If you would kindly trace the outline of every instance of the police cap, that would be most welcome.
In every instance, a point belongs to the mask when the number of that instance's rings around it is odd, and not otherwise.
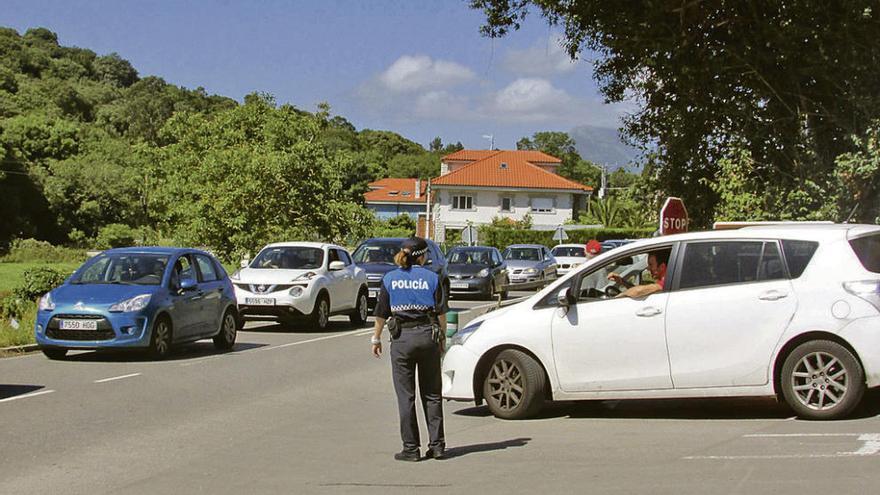
[[[417,258],[426,253],[428,249],[428,245],[426,240],[420,237],[414,236],[404,240],[401,246],[401,250],[406,250],[412,258]]]

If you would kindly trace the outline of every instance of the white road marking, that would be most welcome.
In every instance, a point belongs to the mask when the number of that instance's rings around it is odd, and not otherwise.
[[[363,330],[360,329],[343,333],[320,337],[311,339],[273,346],[254,349],[251,352],[265,351],[295,346],[315,342],[337,338],[351,335],[355,335]]]
[[[0,399],[0,403],[13,401],[15,400],[43,395],[48,394],[55,392],[55,390],[44,390],[30,393],[16,396],[10,397],[4,399]]]
[[[823,458],[851,458],[877,455],[880,451],[880,434],[872,433],[789,433],[785,434],[746,434],[741,438],[773,438],[838,437],[857,437],[858,441],[865,442],[858,451],[839,452],[824,454],[790,454],[768,455],[719,455],[697,456],[684,456],[683,460],[745,460],[768,459],[800,459]]]
[[[96,380],[92,383],[103,383],[118,380],[132,377],[139,376],[142,374],[140,373],[133,373],[131,374],[130,374],[118,376],[102,379]]]
[[[865,456],[870,455],[874,455],[880,452],[880,434],[864,434],[859,436],[859,440],[866,443],[857,451],[853,454],[856,455]]]
[[[858,437],[866,434],[858,433],[790,433],[788,434],[751,434],[743,435],[743,438],[766,438],[789,437],[849,437],[853,436]]]
[[[368,330],[353,334],[351,335],[360,336],[364,336],[370,334],[371,334],[375,331],[373,329],[369,329],[371,330]]]

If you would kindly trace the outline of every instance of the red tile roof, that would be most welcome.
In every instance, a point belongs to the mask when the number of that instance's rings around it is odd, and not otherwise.
[[[422,180],[420,186],[420,197],[416,198],[414,193],[417,179],[409,178],[384,178],[371,183],[368,186],[372,189],[364,194],[364,198],[366,202],[392,202],[396,203],[403,202],[411,203],[413,202],[424,203],[426,199],[427,180]]]
[[[481,160],[493,155],[500,153],[514,153],[526,160],[533,163],[561,163],[560,159],[539,151],[527,150],[504,151],[500,150],[461,150],[442,157],[444,161],[474,161]]]
[[[477,151],[463,150],[444,157],[444,161],[451,160],[450,157],[473,157],[480,153],[486,153],[483,157],[454,171],[432,180],[432,185],[495,187],[536,189],[553,189],[591,191],[593,188],[565,178],[535,165],[534,163],[561,163],[559,159],[537,151]],[[453,158],[452,160],[464,160],[466,158]],[[500,167],[502,163],[506,164],[505,168]]]

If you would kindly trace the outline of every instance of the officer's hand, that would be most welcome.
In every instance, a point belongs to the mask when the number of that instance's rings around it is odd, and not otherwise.
[[[378,358],[381,356],[382,352],[382,344],[380,343],[375,343],[377,344],[372,344],[372,352],[375,357]]]

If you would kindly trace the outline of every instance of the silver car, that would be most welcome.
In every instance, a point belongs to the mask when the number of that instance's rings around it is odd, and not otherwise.
[[[546,246],[534,244],[516,244],[507,247],[502,254],[508,266],[508,275],[511,284],[535,284],[540,285],[549,280],[554,280],[556,276],[557,263],[550,251]]]

